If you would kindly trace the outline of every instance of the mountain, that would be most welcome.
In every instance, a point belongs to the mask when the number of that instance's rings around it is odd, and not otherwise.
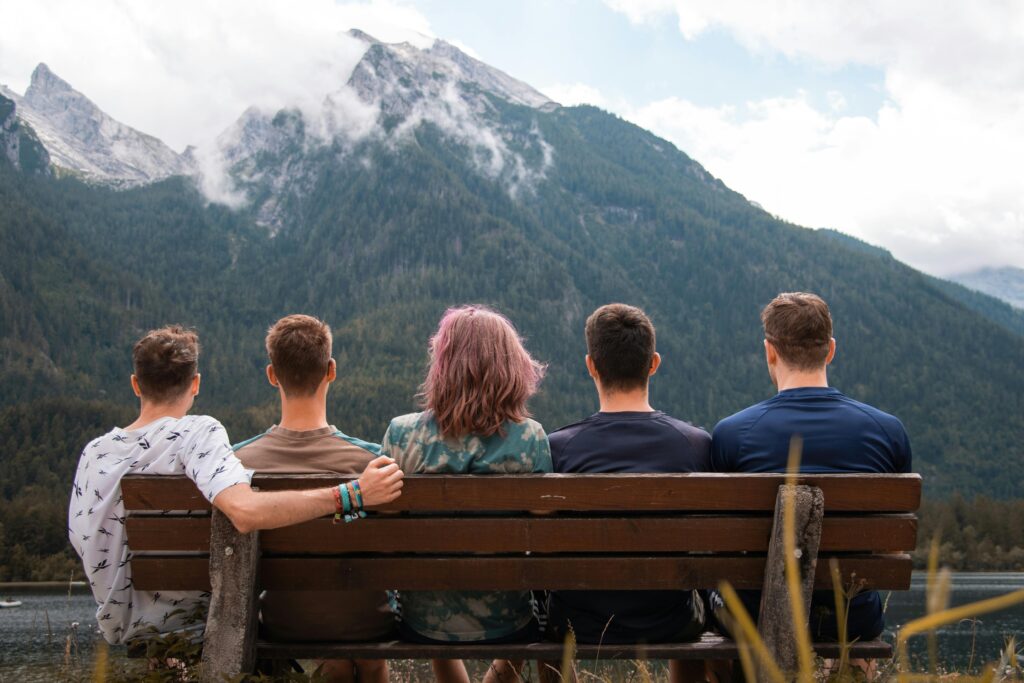
[[[32,174],[50,175],[51,171],[49,155],[33,129],[19,118],[15,101],[0,94],[0,150],[14,168]]]
[[[595,410],[594,390],[584,368],[583,321],[594,307],[613,300],[644,306],[656,323],[663,364],[651,387],[654,405],[707,428],[734,411],[774,394],[764,367],[758,311],[779,291],[807,290],[821,293],[832,306],[839,349],[829,379],[846,393],[897,415],[906,423],[930,498],[957,492],[1013,498],[1024,485],[1024,337],[977,312],[924,275],[883,253],[778,220],[734,192],[671,143],[595,107],[561,107],[526,86],[440,42],[426,49],[365,41],[364,59],[317,106],[266,112],[251,108],[221,139],[217,151],[225,176],[210,179],[241,200],[232,208],[209,200],[190,178],[175,177],[118,191],[61,174],[52,178],[24,172],[0,156],[0,421],[12,452],[24,447],[33,457],[0,456],[0,480],[11,498],[29,486],[61,487],[77,455],[67,446],[103,429],[134,400],[125,379],[130,344],[146,329],[171,321],[195,325],[203,335],[203,393],[195,409],[219,416],[239,440],[269,425],[276,417],[276,394],[263,377],[265,329],[282,314],[299,311],[321,316],[334,326],[339,378],[330,395],[331,420],[348,433],[379,440],[390,417],[409,410],[423,371],[428,337],[446,306],[475,301],[493,304],[513,319],[549,372],[532,410],[550,430]]]
[[[933,287],[994,323],[1016,334],[1024,335],[1024,309],[1014,307],[992,292],[984,293],[978,288],[969,288],[957,282],[926,275]],[[882,248],[833,229],[821,228],[818,232],[853,250],[866,254],[871,254],[884,259],[893,259],[891,253]]]
[[[47,151],[53,165],[63,172],[79,176],[86,181],[124,187],[146,184],[171,176],[194,173],[190,161],[184,156],[176,153],[158,139],[140,132],[110,117],[89,99],[56,75],[41,62],[32,73],[30,84],[24,95],[20,96],[4,86],[0,86],[0,96],[15,103],[19,120],[32,128]]]
[[[952,277],[952,280],[972,289],[1000,299],[1024,312],[1024,269],[1013,267],[985,268]]]

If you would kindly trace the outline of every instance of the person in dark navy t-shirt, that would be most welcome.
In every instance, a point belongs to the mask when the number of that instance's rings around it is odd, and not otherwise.
[[[779,393],[720,421],[714,429],[711,460],[716,472],[785,472],[791,439],[798,435],[802,440],[801,473],[902,473],[911,471],[911,448],[906,431],[898,418],[848,397],[828,386],[826,369],[834,356],[836,347],[828,305],[818,296],[808,293],[781,293],[762,311],[768,372]],[[847,622],[850,639],[869,640],[880,635],[885,625],[879,593],[871,591],[853,597]],[[834,640],[838,637],[833,593],[821,590],[812,597],[810,626],[816,638]],[[740,594],[749,612],[756,617],[760,602],[760,592],[744,591]]]
[[[662,359],[655,349],[655,329],[642,310],[621,304],[609,304],[598,309],[586,320],[587,367],[598,392],[600,411],[583,420],[548,434],[555,473],[661,473],[709,471],[711,438],[707,432],[652,408],[648,399],[648,378],[656,372]],[[694,590],[672,591],[560,591],[549,594],[549,628],[559,641],[571,626],[579,643],[675,642],[696,639],[705,626],[705,606]],[[683,663],[672,662],[672,680],[692,679]],[[696,676],[703,678],[703,663],[697,663]]]

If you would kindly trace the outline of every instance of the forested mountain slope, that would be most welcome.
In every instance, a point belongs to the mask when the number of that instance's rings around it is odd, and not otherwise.
[[[334,326],[339,378],[330,395],[330,419],[348,433],[378,441],[391,416],[410,410],[425,364],[427,339],[447,305],[471,302],[491,303],[510,316],[549,371],[533,412],[550,429],[595,411],[596,399],[584,366],[583,322],[596,305],[619,300],[644,307],[656,323],[663,364],[651,387],[655,406],[709,429],[725,415],[774,394],[764,366],[759,311],[778,291],[809,290],[823,295],[833,309],[839,350],[829,376],[833,385],[904,419],[929,496],[937,499],[953,492],[1013,498],[1024,486],[1024,336],[966,306],[961,296],[878,250],[859,248],[829,234],[784,223],[746,201],[665,140],[594,107],[559,107],[534,91],[442,45],[420,66],[416,51],[373,44],[352,79],[380,115],[373,133],[326,135],[299,111],[248,112],[222,143],[229,181],[245,200],[235,210],[207,199],[193,179],[177,177],[122,192],[16,167],[0,154],[0,576],[29,576],[32,557],[55,556],[40,572],[60,573],[64,543],[25,520],[59,518],[80,443],[128,417],[134,402],[128,383],[131,343],[146,329],[172,321],[195,325],[203,337],[202,392],[195,410],[218,415],[238,441],[267,426],[276,418],[276,393],[264,380],[263,332],[279,316],[297,311],[321,316]],[[16,134],[33,141],[22,120]],[[994,316],[982,300],[967,303]],[[374,86],[389,77],[402,87]]]
[[[206,204],[186,180],[174,180],[124,193],[17,173],[8,166],[0,174],[3,339],[2,400],[5,405],[57,395],[128,402],[128,345],[141,331],[167,321],[182,321],[200,328],[205,346],[202,409],[225,415],[240,438],[272,418],[274,394],[262,379],[262,330],[281,314],[301,310],[323,316],[335,326],[341,379],[332,393],[332,418],[345,430],[378,439],[389,416],[408,410],[424,363],[426,338],[446,305],[470,301],[490,302],[512,316],[551,371],[534,409],[547,426],[558,426],[594,409],[595,401],[582,364],[582,324],[590,309],[616,299],[644,306],[657,323],[664,366],[652,386],[656,404],[709,429],[721,417],[771,394],[760,345],[759,308],[780,290],[819,291],[833,306],[839,352],[830,377],[841,390],[897,414],[906,422],[930,493],[957,490],[1007,496],[1018,490],[1024,378],[1024,340],[974,313],[934,287],[929,278],[889,258],[844,248],[818,233],[778,222],[714,180],[666,142],[599,110],[583,107],[528,115],[558,153],[537,189],[512,197],[501,183],[476,174],[460,148],[427,123],[398,149],[368,141],[359,151],[371,164],[336,164],[325,150],[315,185],[303,201],[302,217],[272,237],[245,214]],[[53,454],[69,463],[74,453]]]

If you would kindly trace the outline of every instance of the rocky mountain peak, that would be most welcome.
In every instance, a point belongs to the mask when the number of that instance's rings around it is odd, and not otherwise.
[[[30,93],[65,92],[74,92],[73,88],[69,84],[54,73],[46,64],[41,62],[36,67],[32,72],[29,89],[26,92],[26,97],[30,97]]]
[[[17,106],[18,117],[32,128],[49,154],[51,163],[63,172],[79,176],[91,182],[127,187],[153,182],[174,175],[185,175],[194,172],[188,158],[174,152],[159,139],[136,130],[110,117],[91,100],[58,76],[44,63],[40,63],[32,73],[30,84],[23,97],[5,90]]]

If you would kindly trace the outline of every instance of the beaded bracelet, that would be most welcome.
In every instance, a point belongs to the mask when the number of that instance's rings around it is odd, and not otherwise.
[[[361,490],[357,480],[349,483],[352,487],[352,494],[351,498],[355,501],[353,517],[364,518],[368,515],[362,510],[363,504]]]
[[[347,484],[341,484],[335,489],[336,511],[332,524],[336,524],[342,519],[347,523],[359,518],[352,514],[352,505]]]

